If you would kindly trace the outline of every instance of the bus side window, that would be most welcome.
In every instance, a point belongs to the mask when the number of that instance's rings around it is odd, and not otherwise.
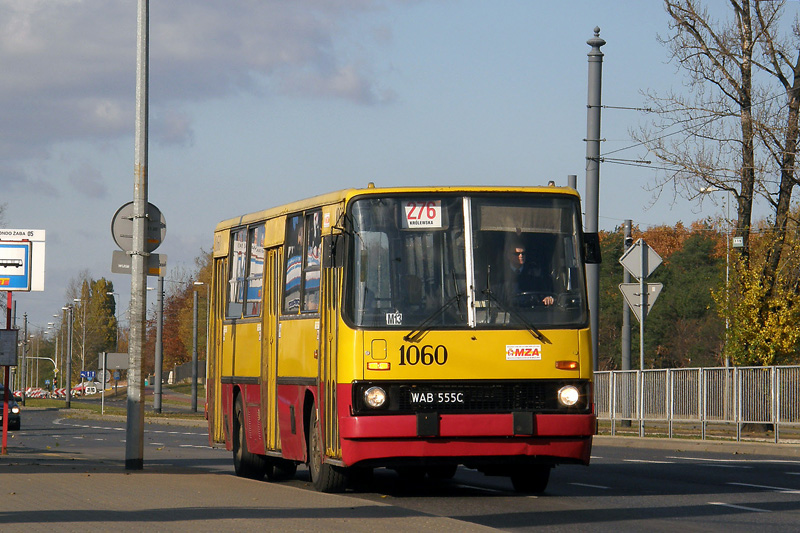
[[[228,305],[226,309],[226,318],[240,318],[242,311],[244,300],[244,294],[246,270],[247,265],[246,261],[247,249],[247,231],[245,227],[232,232],[231,236],[230,267],[230,272],[228,298]]]
[[[305,233],[307,237],[307,241],[305,245],[306,252],[303,273],[303,300],[302,311],[317,311],[319,305],[320,271],[321,233],[321,211],[316,211],[306,215],[305,228]]]
[[[285,313],[295,313],[299,310],[300,304],[301,277],[303,261],[303,219],[301,215],[298,215],[287,218],[285,259],[285,277],[283,311]]]
[[[249,267],[246,279],[246,288],[245,292],[246,302],[245,316],[257,316],[261,313],[264,261],[265,257],[263,244],[265,233],[265,226],[261,224],[250,229],[248,257]]]

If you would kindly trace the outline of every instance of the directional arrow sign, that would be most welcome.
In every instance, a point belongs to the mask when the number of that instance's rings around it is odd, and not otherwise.
[[[663,287],[662,283],[654,283],[646,284],[647,290],[646,298],[642,299],[641,285],[638,283],[622,283],[619,287],[628,305],[631,309],[640,323],[642,322],[642,301],[646,302],[644,316],[646,317],[655,302]]]
[[[638,239],[621,257],[619,261],[628,272],[637,279],[647,278],[661,264],[662,259],[658,253],[654,250],[642,239]]]

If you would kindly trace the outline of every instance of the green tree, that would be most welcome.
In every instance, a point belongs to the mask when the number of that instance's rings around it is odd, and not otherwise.
[[[714,296],[722,315],[731,317],[726,348],[728,356],[738,366],[757,366],[779,364],[797,364],[800,360],[800,327],[800,240],[797,220],[794,216],[783,244],[782,259],[776,270],[775,278],[770,288],[763,276],[763,263],[770,259],[766,250],[774,244],[773,228],[766,224],[761,224],[761,233],[756,233],[751,241],[752,252],[748,264],[738,258],[733,265],[731,286],[715,292]]]
[[[687,234],[680,247],[674,251],[647,282],[663,282],[663,289],[646,322],[646,351],[652,355],[652,366],[656,368],[669,368],[693,366],[717,366],[723,362],[722,351],[724,344],[724,323],[716,313],[711,290],[724,285],[725,260],[715,254],[719,238],[709,227],[697,227]]]
[[[81,368],[88,370],[98,370],[99,353],[116,351],[117,328],[116,305],[113,295],[113,283],[103,277],[95,281],[87,271],[83,271],[69,283],[67,291],[68,303],[73,309],[72,383],[79,382]]]
[[[783,319],[771,314],[784,311],[781,300],[794,300],[793,287],[781,269],[788,262],[783,255],[788,251],[791,200],[798,181],[795,173],[800,111],[800,24],[796,19],[790,28],[782,20],[784,1],[729,0],[728,19],[712,15],[699,0],[664,0],[664,6],[670,20],[671,35],[663,41],[686,77],[689,94],[649,95],[656,117],[652,130],[641,132],[637,138],[662,162],[670,167],[658,185],[659,189],[669,184],[692,200],[710,189],[727,191],[736,199],[737,213],[735,233],[744,243],[737,253],[735,274],[742,277],[730,283],[728,301],[748,301],[747,312],[737,312],[729,305],[724,306],[732,329],[744,331],[754,324],[766,325],[781,323]],[[768,226],[769,239],[756,249],[751,244],[754,200],[762,196],[771,210]],[[769,360],[764,345],[750,334],[738,337],[743,343],[737,349],[757,352],[739,359],[757,361]]]

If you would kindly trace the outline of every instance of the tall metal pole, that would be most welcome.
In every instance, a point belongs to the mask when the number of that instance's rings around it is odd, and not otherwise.
[[[641,244],[641,278],[639,279],[640,287],[640,301],[641,305],[640,314],[640,370],[645,370],[644,361],[645,346],[644,337],[644,326],[646,318],[648,314],[649,307],[648,298],[648,286],[646,282],[646,276],[649,271],[648,262],[648,246],[642,239]]]
[[[601,124],[601,90],[603,53],[599,49],[607,42],[599,37],[600,28],[595,26],[594,37],[586,41],[592,48],[588,55],[587,135],[586,140],[586,174],[585,227],[587,233],[596,233],[598,229],[599,195],[600,144]],[[586,269],[591,331],[593,359],[593,368],[598,368],[598,355],[599,345],[598,341],[599,319],[599,264],[587,264]]]
[[[133,233],[131,257],[131,300],[130,341],[128,379],[125,469],[130,470],[143,470],[144,430],[144,401],[143,359],[146,337],[146,241],[148,190],[148,39],[149,5],[148,0],[138,0],[137,19],[137,64],[134,181],[133,216]]]
[[[156,332],[155,357],[154,398],[154,410],[157,414],[162,412],[162,393],[163,371],[163,311],[164,289],[164,277],[159,275],[157,285],[157,309]]]
[[[198,376],[198,295],[197,290],[193,290],[193,339],[192,362],[191,407],[192,412],[197,412]]]
[[[623,310],[623,319],[621,335],[621,370],[626,371],[631,369],[631,331],[630,308],[628,304],[623,300],[622,304]],[[629,219],[624,221],[624,244],[623,253],[629,249],[633,242],[631,233],[632,231],[632,220]],[[627,268],[623,268],[623,283],[631,283],[631,275]]]
[[[65,402],[68,409],[71,407],[71,390],[72,386],[71,383],[73,339],[72,337],[73,331],[73,305],[69,305],[64,308],[68,313],[67,345],[66,368],[65,379],[66,391]]]
[[[20,373],[21,383],[20,387],[21,395],[21,402],[24,407],[26,400],[27,376],[27,344],[28,340],[27,325],[27,313],[23,313],[22,353]]]

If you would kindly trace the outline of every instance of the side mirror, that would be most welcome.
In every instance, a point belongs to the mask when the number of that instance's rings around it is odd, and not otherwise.
[[[598,233],[585,233],[583,245],[584,247],[583,253],[584,257],[584,262],[587,264],[599,264],[602,262],[599,235]]]

